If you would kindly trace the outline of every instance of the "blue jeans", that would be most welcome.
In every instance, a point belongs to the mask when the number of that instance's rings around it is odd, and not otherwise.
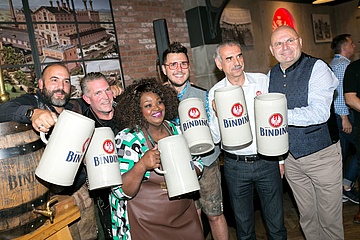
[[[254,188],[256,188],[260,199],[263,217],[267,226],[268,236],[268,240],[273,239],[278,240],[287,238],[287,232],[284,223],[283,198],[282,183],[278,162],[274,161],[258,160],[251,163],[243,161],[238,161],[224,156],[224,175],[228,186],[231,204],[233,209],[236,222],[237,234],[238,239],[256,239],[254,217],[254,211],[253,198]]]
[[[336,115],[337,124],[339,132],[340,143],[342,150],[343,172],[343,184],[349,186],[356,181],[356,178],[358,174],[358,168],[357,157],[355,154],[351,156],[351,158],[348,163],[346,169],[346,163],[347,157],[349,153],[349,148],[350,144],[351,144],[355,145],[355,141],[354,120],[354,116],[352,111],[350,109],[348,117],[350,122],[353,126],[353,131],[349,134],[346,133],[342,131],[342,121],[340,116]]]

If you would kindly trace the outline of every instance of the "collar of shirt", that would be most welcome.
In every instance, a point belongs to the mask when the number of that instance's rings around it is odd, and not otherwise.
[[[188,80],[187,80],[183,89],[180,93],[178,93],[177,97],[179,100],[180,101],[181,101],[189,85],[190,84]],[[177,125],[180,125],[180,120],[178,116],[172,121]]]
[[[188,80],[187,80],[183,89],[180,93],[179,92],[177,96],[180,101],[182,100],[183,96],[187,89],[189,84],[190,84]]]
[[[245,77],[244,83],[241,87],[248,85],[250,83],[248,78],[245,72],[243,72],[243,73]],[[225,84],[225,86],[228,86],[235,85],[233,84],[229,81],[227,77],[224,79],[226,79]]]
[[[334,57],[335,58],[343,59],[349,63],[351,62],[349,59],[344,56],[340,54],[335,54]]]

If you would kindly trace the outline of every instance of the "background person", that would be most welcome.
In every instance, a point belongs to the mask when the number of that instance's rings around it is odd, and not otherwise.
[[[327,124],[330,114],[330,109],[334,93],[339,81],[325,62],[302,53],[302,39],[293,28],[286,26],[281,26],[273,31],[271,38],[270,51],[279,63],[270,70],[269,92],[279,92],[287,95],[289,147],[289,154],[285,161],[285,176],[293,192],[300,214],[300,224],[305,235],[306,239],[344,239],[342,216],[342,163],[340,142],[333,144]]]
[[[219,158],[220,150],[219,145],[215,145],[214,151],[201,155],[201,158],[204,165],[204,169],[200,181],[200,197],[196,204],[198,211],[199,217],[201,220],[201,210],[205,213],[209,221],[213,240],[224,240],[228,239],[228,229],[226,220],[223,211],[223,201],[221,183],[221,177],[218,156]],[[163,52],[163,62],[162,71],[167,77],[167,84],[176,90],[178,99],[181,101],[193,97],[201,99],[207,112],[207,116],[209,117],[209,109],[208,92],[203,89],[193,85],[189,82],[190,68],[189,59],[187,53],[187,49],[178,42],[174,42]],[[179,118],[177,118],[179,124]]]
[[[257,191],[260,199],[262,212],[267,229],[268,239],[287,239],[287,231],[284,224],[283,197],[281,172],[284,164],[279,165],[279,161],[274,161],[262,159],[257,153],[255,128],[254,124],[250,124],[253,138],[251,145],[235,150],[224,150],[224,173],[236,222],[237,239],[256,239],[254,213],[254,187]],[[260,73],[244,73],[245,64],[240,44],[234,41],[220,43],[217,47],[214,57],[217,68],[225,73],[225,78],[213,86],[209,92],[209,101],[213,102],[215,90],[226,86],[237,85],[243,87],[250,123],[255,123],[254,108],[254,98],[259,94],[268,92],[268,77]],[[213,136],[214,142],[219,143],[221,139],[218,120],[214,111],[211,107],[210,112],[210,128]]]
[[[126,88],[115,110],[116,121],[128,127],[120,132],[115,138],[117,151],[119,158],[122,177],[122,185],[113,188],[110,197],[114,239],[128,239],[141,240],[145,237],[149,239],[203,239],[203,234],[193,199],[182,198],[169,201],[164,176],[156,174],[152,169],[160,167],[160,153],[157,148],[157,142],[161,139],[173,135],[181,134],[180,129],[165,119],[174,119],[177,115],[178,101],[174,90],[153,79],[141,79]],[[198,160],[195,165],[199,175],[203,164]]]
[[[343,171],[343,203],[349,200],[354,203],[359,204],[359,199],[356,192],[352,187],[356,181],[358,170],[357,159],[356,154],[350,153],[349,147],[355,145],[353,127],[354,123],[354,115],[353,110],[346,106],[343,91],[343,79],[346,68],[350,63],[350,58],[355,54],[355,45],[350,37],[350,34],[342,34],[335,37],[331,43],[331,47],[335,54],[333,59],[329,64],[335,75],[339,79],[339,84],[336,90],[334,105],[336,119],[342,151]],[[347,161],[349,154],[351,155],[350,160]]]
[[[355,119],[353,128],[355,135],[355,146],[357,151],[358,163],[359,165],[360,163],[360,106],[360,59],[350,64],[347,68],[345,73],[344,80],[344,93],[346,104],[354,110],[354,115]],[[354,217],[354,223],[360,223],[360,207]],[[358,183],[360,183],[360,170],[358,173]],[[359,190],[358,193],[359,195]]]

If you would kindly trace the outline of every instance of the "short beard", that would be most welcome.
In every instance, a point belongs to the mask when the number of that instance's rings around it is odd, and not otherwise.
[[[45,86],[44,87],[41,92],[42,92],[43,95],[45,100],[49,102],[54,106],[58,107],[62,107],[66,105],[66,104],[70,99],[70,93],[66,93],[65,91],[61,90],[48,91]],[[65,94],[65,98],[63,99],[55,99],[53,96],[53,95],[58,92]]]
[[[181,84],[171,81],[173,80],[168,79],[168,80],[173,87],[181,87],[186,84],[186,83],[188,80],[185,81]]]

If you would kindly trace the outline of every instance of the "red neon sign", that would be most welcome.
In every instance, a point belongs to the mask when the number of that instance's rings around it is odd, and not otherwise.
[[[283,8],[278,8],[275,12],[273,18],[272,24],[272,28],[273,32],[277,27],[284,25],[291,27],[295,29],[296,29],[295,21],[294,20],[292,15],[287,9]]]

